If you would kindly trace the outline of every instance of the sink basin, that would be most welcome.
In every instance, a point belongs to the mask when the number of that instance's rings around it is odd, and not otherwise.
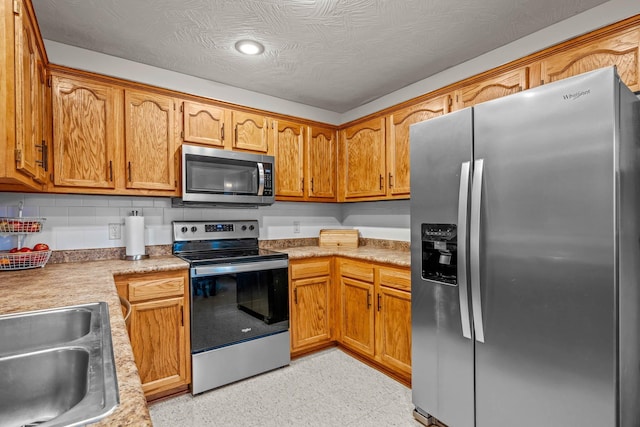
[[[4,354],[33,349],[45,346],[61,345],[85,336],[90,332],[92,312],[89,308],[82,308],[64,308],[51,310],[32,312],[25,314],[17,314],[0,317],[0,354]]]
[[[43,427],[84,425],[96,421],[112,412],[119,403],[119,396],[111,337],[111,332],[107,303],[102,302],[83,305],[0,316],[0,426],[36,426]]]
[[[39,423],[51,420],[65,413],[78,404],[87,394],[89,370],[89,354],[86,350],[79,348],[59,348],[48,350],[0,359],[0,376],[4,385],[0,391],[0,413],[11,415],[3,417],[3,422],[9,425],[20,426]]]

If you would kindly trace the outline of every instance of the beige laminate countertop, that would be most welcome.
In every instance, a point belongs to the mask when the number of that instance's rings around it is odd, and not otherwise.
[[[361,260],[393,265],[399,267],[410,267],[411,256],[409,251],[366,246],[361,246],[357,248],[323,247],[315,246],[304,246],[300,247],[282,248],[272,249],[276,251],[287,253],[290,260],[326,256],[339,256],[352,258]]]
[[[184,269],[188,268],[188,263],[173,256],[165,256],[136,261],[111,260],[53,264],[48,264],[43,268],[15,271],[0,271],[0,314],[36,310],[102,301],[108,302],[109,309],[120,401],[114,412],[92,425],[99,426],[148,426],[152,425],[123,317],[119,300],[113,278],[114,274],[143,273]]]

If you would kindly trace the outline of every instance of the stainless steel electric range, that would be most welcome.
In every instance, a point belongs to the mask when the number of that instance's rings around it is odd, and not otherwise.
[[[173,221],[173,254],[190,263],[190,299],[192,378],[192,393],[197,394],[245,378],[290,364],[289,308],[288,303],[288,258],[286,254],[258,248],[259,229],[257,220],[231,220],[227,221]]]

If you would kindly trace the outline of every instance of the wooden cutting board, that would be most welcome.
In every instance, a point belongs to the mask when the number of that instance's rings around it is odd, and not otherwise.
[[[321,229],[319,236],[319,246],[343,247],[348,248],[358,248],[359,231],[355,229]]]

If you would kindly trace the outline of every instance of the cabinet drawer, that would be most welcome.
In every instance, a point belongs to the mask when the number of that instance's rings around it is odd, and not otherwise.
[[[374,270],[372,266],[356,263],[344,262],[341,264],[341,268],[340,272],[341,276],[348,277],[360,280],[367,282],[374,282]]]
[[[298,279],[322,276],[326,275],[330,275],[331,269],[331,261],[326,259],[322,260],[312,261],[308,261],[297,263],[295,262],[291,263],[291,279]]]
[[[128,281],[129,301],[133,303],[134,302],[158,298],[162,298],[176,296],[180,296],[184,294],[184,280],[181,276],[174,278],[165,278],[149,280],[132,280]]]
[[[394,269],[380,268],[379,273],[380,281],[380,285],[383,286],[390,287],[405,291],[411,291],[411,274],[410,270],[398,270]]]

